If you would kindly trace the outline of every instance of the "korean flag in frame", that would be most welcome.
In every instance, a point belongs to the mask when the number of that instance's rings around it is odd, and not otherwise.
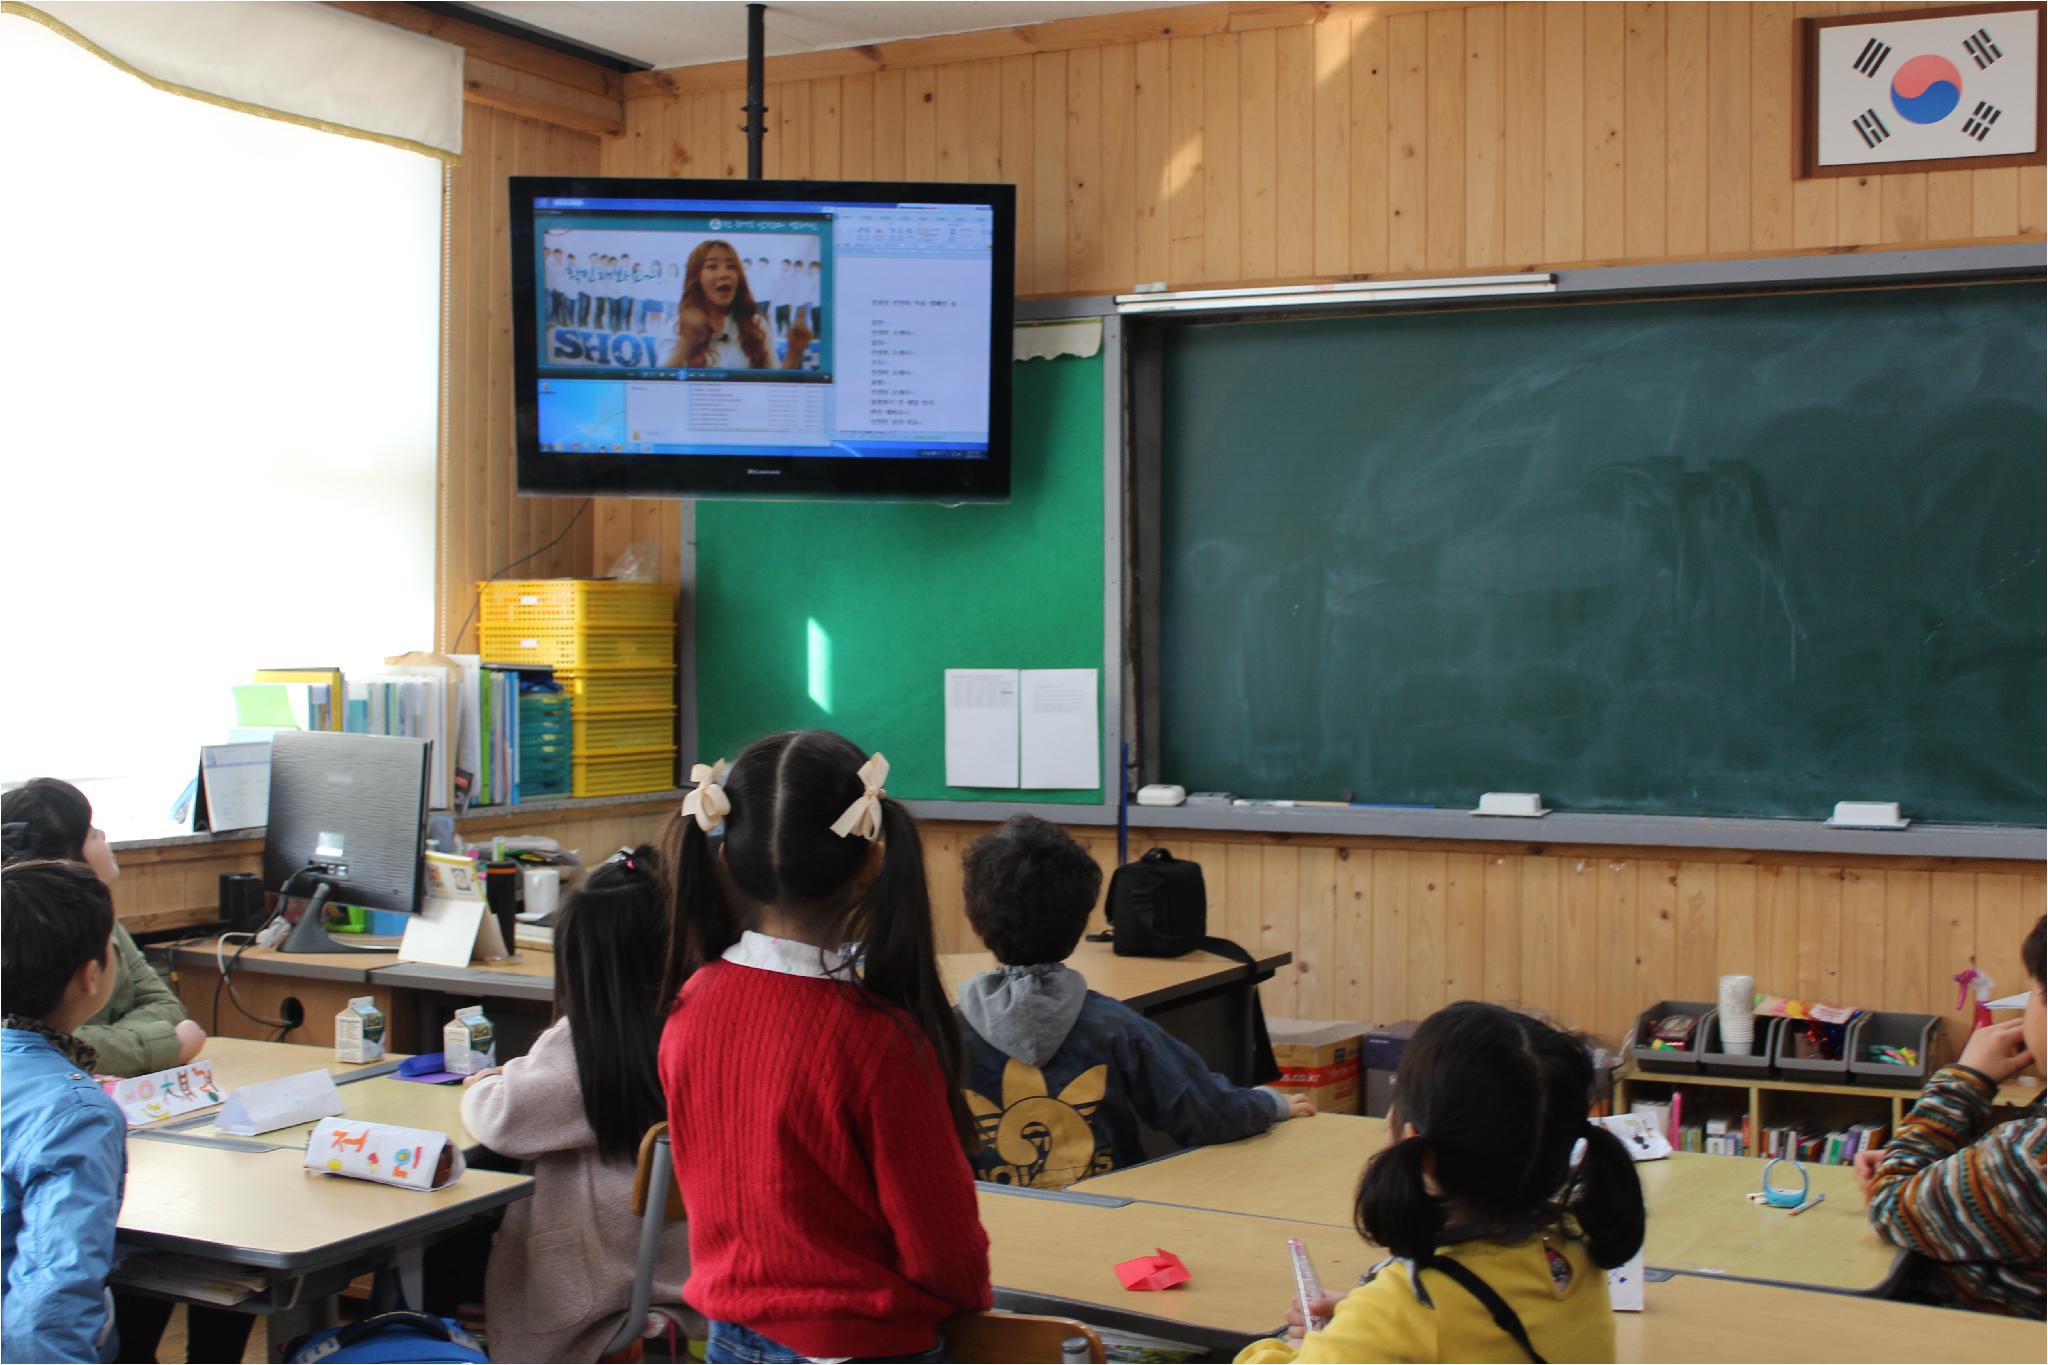
[[[1893,170],[2041,164],[2043,160],[2043,3],[2009,3],[1801,20],[1803,93],[1802,177],[1823,177]]]

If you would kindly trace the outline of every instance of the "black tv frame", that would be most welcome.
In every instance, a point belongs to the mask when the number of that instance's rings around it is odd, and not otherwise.
[[[516,484],[521,495],[849,499],[873,501],[1002,502],[1010,497],[1012,444],[1011,332],[1014,318],[1015,187],[1009,184],[515,176],[509,178],[513,321]],[[540,451],[537,404],[539,314],[533,268],[534,200],[541,198],[707,199],[874,203],[986,204],[995,211],[990,319],[989,448],[986,457],[955,459],[889,459],[818,456],[697,455],[687,456]]]

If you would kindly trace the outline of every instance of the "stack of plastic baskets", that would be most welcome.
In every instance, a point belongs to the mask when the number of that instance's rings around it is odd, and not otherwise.
[[[494,581],[480,584],[480,643],[485,663],[549,665],[571,701],[571,791],[581,797],[665,790],[676,785],[676,641],[673,588],[667,585],[581,579]],[[522,768],[522,795],[533,793]]]
[[[518,734],[520,786],[522,801],[571,795],[572,791],[573,726],[570,696],[566,693],[533,692],[520,696]]]

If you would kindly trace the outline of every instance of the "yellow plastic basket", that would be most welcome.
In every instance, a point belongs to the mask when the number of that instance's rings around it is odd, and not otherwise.
[[[573,749],[576,754],[595,755],[673,746],[675,742],[675,706],[654,709],[610,711],[587,711],[579,706],[575,712]]]
[[[671,669],[675,661],[675,632],[667,626],[660,633],[607,631],[586,633],[557,628],[525,630],[487,626],[481,631],[480,648],[484,663],[521,664],[576,668],[595,666],[648,669]]]
[[[572,697],[577,713],[601,711],[673,707],[676,699],[677,670],[673,667],[654,669],[632,669],[610,668],[595,669],[557,668],[555,677]]]
[[[485,631],[494,627],[529,635],[545,631],[622,630],[642,632],[671,629],[675,614],[674,585],[590,579],[552,579],[548,580],[504,580],[480,582],[479,624]]]
[[[605,796],[669,790],[675,787],[676,747],[671,746],[659,749],[591,756],[578,752],[572,757],[573,795],[577,797]]]

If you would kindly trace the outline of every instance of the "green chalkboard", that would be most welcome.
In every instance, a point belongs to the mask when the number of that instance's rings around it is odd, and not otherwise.
[[[950,508],[917,504],[701,502],[697,510],[696,658],[700,746],[706,754],[732,756],[755,738],[788,728],[831,728],[891,759],[891,795],[907,798],[1096,803],[1102,792],[952,788],[944,783],[943,673],[948,667],[1103,668],[1103,370],[1099,356],[1020,361],[1014,369],[1013,493],[1008,504]]]
[[[1919,820],[2040,826],[2044,800],[2044,295],[2038,283],[1561,307],[1176,328],[1165,343],[1160,774],[1196,790],[1469,807],[1482,790],[1539,790],[1553,807],[1585,811],[1821,818],[1836,799],[1899,800]]]

